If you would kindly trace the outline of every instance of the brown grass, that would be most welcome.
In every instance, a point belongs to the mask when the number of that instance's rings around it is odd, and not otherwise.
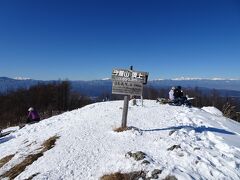
[[[0,169],[2,167],[11,160],[14,156],[15,155],[9,155],[7,156],[3,157],[5,158],[0,159]]]
[[[38,153],[36,154],[30,155],[25,158],[21,163],[16,165],[10,169],[10,170],[6,172],[1,176],[0,177],[4,177],[4,178],[8,177],[9,179],[13,179],[19,175],[19,174],[23,172],[28,165],[30,165],[40,157],[43,156],[43,153]]]
[[[31,165],[32,163],[42,156],[43,156],[43,153],[54,147],[56,140],[56,139],[60,138],[58,136],[54,136],[46,140],[42,145],[42,150],[39,152],[35,154],[31,154],[26,157],[21,163],[16,165],[13,167],[8,171],[1,175],[0,178],[6,178],[13,179],[23,172],[27,166]]]
[[[136,127],[132,126],[128,126],[130,127],[123,127],[125,128],[121,127],[113,129],[113,131],[117,132],[121,132],[129,130],[132,130],[137,131],[141,134],[142,133],[140,129]]]
[[[43,148],[43,150],[41,151],[45,152],[50,149],[54,147],[55,145],[56,140],[60,137],[57,136],[54,136],[52,137],[47,140],[42,144]]]
[[[129,128],[128,127],[122,128],[124,127],[118,127],[120,128],[116,128],[112,130],[116,132],[121,132],[129,130]]]
[[[136,171],[134,172],[126,173],[124,174],[119,172],[107,175],[102,176],[100,179],[101,180],[132,180],[145,179],[149,179],[145,177],[147,173],[143,171]],[[174,176],[171,176],[169,175],[162,180],[176,180],[178,179]],[[157,179],[152,177],[151,177],[150,179]]]
[[[146,177],[146,173],[143,171],[134,171],[136,172],[132,172],[123,174],[118,172],[113,174],[105,175],[100,178],[102,180],[133,180],[142,178]]]
[[[125,180],[126,178],[125,179],[124,174],[119,173],[115,173],[113,174],[105,175],[101,177],[101,180]]]

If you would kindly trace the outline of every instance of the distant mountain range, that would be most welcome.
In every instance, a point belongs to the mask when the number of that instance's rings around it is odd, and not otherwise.
[[[159,80],[214,80],[212,81],[219,80],[224,80],[222,81],[226,80],[224,81],[233,80],[240,80],[240,78],[236,79],[238,78],[229,78],[231,79],[223,78],[217,78],[219,77],[211,78],[198,78],[184,77],[178,77],[180,78],[166,79],[156,79]]]
[[[184,88],[193,88],[198,87],[205,90],[205,91],[209,91],[213,89],[218,89],[222,95],[227,95],[240,97],[240,80],[236,79],[199,79],[195,78],[191,79],[190,78],[186,79],[180,78],[178,79],[172,79],[154,80],[148,81],[147,86],[155,88],[169,88],[172,86],[181,86]],[[73,91],[77,91],[89,96],[98,96],[103,93],[107,93],[111,92],[112,84],[111,79],[107,78],[103,80],[79,81],[70,81]],[[14,79],[6,77],[0,77],[0,92],[3,93],[9,91],[15,90],[21,88],[27,89],[32,86],[41,83],[45,83],[58,82],[56,81],[51,81],[35,80],[27,78],[18,78]]]
[[[27,89],[32,86],[35,85],[36,85],[41,82],[44,82],[42,81],[27,79],[20,79],[18,78],[14,79],[6,77],[0,77],[0,92],[3,93],[8,91],[12,91],[20,88]]]

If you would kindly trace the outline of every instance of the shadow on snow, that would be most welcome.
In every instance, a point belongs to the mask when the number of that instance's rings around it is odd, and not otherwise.
[[[187,126],[175,126],[166,128],[152,129],[141,129],[141,131],[149,132],[150,131],[156,131],[171,130],[187,129],[195,130],[195,132],[200,133],[207,131],[226,134],[232,135],[236,135],[236,133],[232,132],[222,129],[212,127],[200,126],[199,127],[189,126],[185,125]]]
[[[0,144],[8,141],[16,137],[11,135],[10,136],[2,137],[0,139]]]

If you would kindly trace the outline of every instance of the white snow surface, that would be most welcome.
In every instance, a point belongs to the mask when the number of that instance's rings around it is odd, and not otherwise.
[[[209,113],[219,116],[222,116],[223,114],[220,110],[214,107],[209,106],[207,107],[202,107],[202,109]]]
[[[240,124],[227,118],[207,112],[203,109],[172,106],[168,105],[162,105],[150,100],[144,100],[144,105],[142,108],[140,100],[137,100],[138,106],[133,106],[129,102],[128,120],[126,125],[134,127],[134,129],[121,132],[116,132],[112,129],[120,127],[121,123],[123,101],[116,101],[97,103],[86,106],[85,107],[43,120],[36,124],[28,125],[0,139],[0,159],[12,154],[15,156],[6,164],[0,168],[0,175],[7,171],[17,164],[21,162],[27,155],[36,153],[44,141],[55,135],[59,136],[54,147],[44,153],[45,154],[30,165],[19,175],[15,179],[21,180],[26,179],[34,175],[33,179],[46,179],[55,180],[59,179],[94,180],[100,179],[102,175],[118,172],[124,173],[142,170],[148,172],[149,177],[154,169],[159,169],[163,172],[158,175],[159,179],[163,179],[170,174],[180,180],[195,179],[232,179],[236,180],[240,179]],[[132,152],[141,151],[147,154],[146,158],[151,164],[142,164],[143,160],[137,161],[126,155],[130,150]],[[167,150],[174,145],[181,145],[173,150]]]

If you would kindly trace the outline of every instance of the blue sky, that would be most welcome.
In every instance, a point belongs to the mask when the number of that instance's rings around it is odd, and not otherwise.
[[[113,68],[128,68],[131,64],[136,70],[149,72],[150,79],[182,77],[206,77],[240,78],[240,0],[193,0],[189,1],[179,0],[87,0],[83,1],[59,0],[1,0],[0,5],[0,76],[14,77],[19,76],[45,80],[53,79],[89,80],[110,77]]]

